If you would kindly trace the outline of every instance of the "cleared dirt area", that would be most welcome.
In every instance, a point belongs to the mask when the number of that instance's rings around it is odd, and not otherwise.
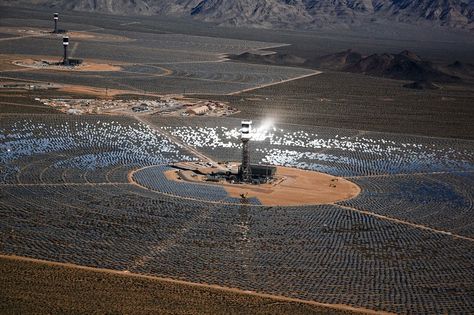
[[[108,34],[103,34],[91,32],[83,31],[74,31],[72,32],[68,32],[67,35],[70,36],[75,39],[98,41],[103,42],[101,41],[110,42],[119,42],[132,41],[133,39],[118,35]]]
[[[132,39],[123,36],[110,34],[103,34],[86,31],[74,31],[63,33],[55,34],[51,33],[51,29],[42,28],[20,27],[0,27],[0,33],[15,35],[19,37],[10,37],[2,39],[2,41],[7,41],[16,39],[20,39],[24,37],[37,37],[62,38],[63,34],[69,36],[75,39],[95,41],[118,42],[131,41]]]
[[[113,72],[122,71],[123,69],[120,62],[115,62],[111,65],[110,61],[90,59],[83,60],[83,64],[72,67],[67,67],[54,63],[59,63],[63,58],[56,56],[34,55],[28,56],[12,54],[0,54],[0,70],[6,73],[27,71],[59,71],[82,72]]]
[[[48,70],[71,71],[91,71],[98,72],[105,71],[110,72],[123,70],[119,66],[106,63],[99,63],[91,61],[85,61],[80,65],[72,67],[68,66],[57,65],[58,61],[57,58],[50,57],[45,59],[34,59],[30,58],[19,60],[13,61],[14,65],[27,68],[34,69]]]
[[[115,271],[48,262],[19,257],[0,256],[0,313],[5,314],[149,314],[300,314],[374,314],[374,311],[354,308],[342,305],[327,305],[315,302],[262,294],[242,290],[190,283]]]
[[[129,94],[133,93],[133,91],[114,89],[108,89],[92,87],[88,86],[74,85],[64,85],[63,87],[58,90],[65,92],[82,95],[89,95],[99,97],[109,97],[122,94]]]
[[[228,193],[230,197],[239,198],[244,195],[248,198],[257,198],[261,204],[271,206],[286,206],[305,205],[328,204],[350,199],[356,197],[360,192],[360,188],[355,184],[341,177],[337,177],[322,173],[286,167],[277,167],[277,175],[278,179],[274,183],[258,185],[246,184],[232,184],[224,182],[214,184],[206,183],[210,185],[221,185]],[[180,181],[175,170],[165,172],[166,177],[171,180]],[[205,184],[201,182],[195,184]],[[193,178],[190,176],[185,178]]]

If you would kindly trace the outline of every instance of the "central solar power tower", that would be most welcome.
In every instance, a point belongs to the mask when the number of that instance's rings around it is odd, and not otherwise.
[[[67,48],[69,45],[69,38],[68,36],[64,36],[63,39],[64,54],[63,65],[68,66],[69,64],[69,59],[67,53]]]
[[[54,13],[54,29],[53,33],[56,34],[59,32],[58,29],[58,23],[59,15],[58,13]]]
[[[251,131],[252,121],[248,120],[244,120],[241,124],[241,130],[240,128],[241,133],[242,149],[242,162],[240,166],[239,172],[240,178],[241,176],[241,181],[246,182],[251,182],[252,178],[251,177],[250,154],[249,147],[249,142],[251,138]]]

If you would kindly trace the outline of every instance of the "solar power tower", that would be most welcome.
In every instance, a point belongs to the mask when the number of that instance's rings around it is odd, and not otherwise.
[[[241,124],[241,139],[243,148],[242,151],[242,161],[239,172],[242,182],[250,182],[251,180],[250,152],[249,149],[249,142],[251,138],[251,131],[252,121],[248,120],[244,120]]]
[[[53,33],[57,34],[58,32],[58,23],[59,15],[58,13],[54,13],[54,29]]]
[[[63,39],[64,54],[63,65],[68,66],[69,64],[69,59],[67,53],[67,48],[69,44],[69,38],[68,36],[64,36]]]

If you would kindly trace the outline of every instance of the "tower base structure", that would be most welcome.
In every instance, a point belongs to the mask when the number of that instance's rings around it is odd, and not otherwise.
[[[242,139],[242,143],[243,147],[242,152],[242,163],[239,168],[239,176],[241,181],[244,182],[250,182],[251,180],[251,175],[252,177],[250,162],[249,143],[249,139]]]

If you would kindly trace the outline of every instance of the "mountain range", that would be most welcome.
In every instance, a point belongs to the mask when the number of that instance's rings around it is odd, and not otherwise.
[[[347,25],[379,21],[395,21],[418,25],[441,26],[474,30],[474,0],[50,0],[4,0],[2,4],[24,6],[36,5],[61,10],[72,10],[96,12],[123,15],[166,15],[176,17],[186,17],[227,26],[239,26],[271,28],[313,29],[335,25]]]

